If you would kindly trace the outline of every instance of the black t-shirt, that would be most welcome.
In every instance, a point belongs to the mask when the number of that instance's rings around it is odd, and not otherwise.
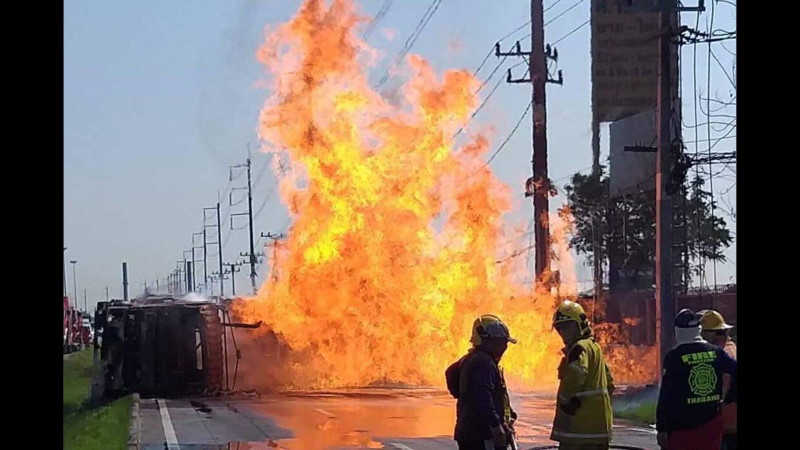
[[[664,358],[663,373],[657,408],[657,431],[664,432],[693,429],[709,422],[719,413],[723,386],[722,373],[731,375],[731,390],[735,392],[736,382],[736,362],[720,348],[704,342],[696,342],[680,345],[669,352]]]

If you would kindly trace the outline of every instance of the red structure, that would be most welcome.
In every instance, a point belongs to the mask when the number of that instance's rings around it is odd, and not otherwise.
[[[63,353],[69,353],[80,350],[89,346],[91,341],[90,334],[90,330],[83,326],[83,319],[84,315],[78,310],[70,306],[69,297],[63,296],[62,308],[63,312],[62,330],[63,340]]]
[[[655,345],[656,341],[655,320],[655,298],[653,292],[632,292],[623,294],[616,294],[608,300],[605,313],[607,321],[617,323],[626,323],[631,345]],[[737,298],[736,285],[709,290],[700,291],[676,297],[675,302],[676,310],[673,315],[682,308],[689,308],[695,311],[707,309],[713,309],[719,311],[724,317],[727,323],[734,325],[737,323]]]

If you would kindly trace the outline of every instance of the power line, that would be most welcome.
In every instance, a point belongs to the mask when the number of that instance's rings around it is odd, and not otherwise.
[[[577,171],[577,172],[566,175],[558,179],[553,180],[553,184],[573,176],[574,175],[578,173],[581,173],[585,171],[593,168],[593,165],[591,165]]]
[[[269,166],[269,162],[265,162],[265,165],[261,172],[260,172],[253,185],[253,187],[259,186],[258,185],[264,174],[268,171]]]
[[[578,0],[578,2],[577,2],[557,16],[552,19],[549,20],[542,25],[546,26],[552,23],[561,17],[584,1],[585,0]],[[523,40],[531,36],[531,32],[519,39]],[[554,6],[561,1],[559,0],[553,5],[551,6]]]
[[[518,129],[522,122],[525,118],[532,107],[533,101],[531,101],[512,130],[503,142],[498,148],[490,157],[485,164],[485,166],[489,164],[500,152],[509,141]]]
[[[505,55],[498,63],[491,73],[489,75],[484,81],[478,88],[475,92],[476,93],[480,92],[486,84],[490,81],[500,68],[507,58]]]
[[[497,82],[489,93],[477,109],[472,114],[467,122],[468,123],[472,121],[478,113],[486,104],[498,88],[504,81],[501,77]],[[477,94],[486,84],[500,67],[501,61],[492,73],[475,92]],[[513,69],[525,63],[525,60],[513,65],[508,69]],[[455,135],[457,137],[463,130],[464,132],[464,127],[461,127]],[[503,57],[503,61],[505,61],[506,57]]]
[[[464,131],[465,127],[474,119],[481,109],[485,106],[504,80],[501,77],[490,92],[481,104],[473,113],[464,125],[455,133],[453,137],[457,136]],[[499,63],[488,79],[476,90],[475,94],[477,94],[486,83],[490,80],[492,75],[496,72],[499,67]],[[524,61],[514,65],[509,69],[512,69],[524,63]],[[504,56],[503,60],[504,62],[505,58]]]
[[[468,123],[472,121],[482,108],[486,105],[488,101],[503,82],[504,81],[501,77],[498,81],[492,90],[489,94],[479,106],[472,114],[465,125],[458,130],[455,134],[454,137],[459,135],[464,130]]]
[[[528,249],[526,257],[526,264],[525,262],[526,274],[524,283],[527,287],[531,272],[530,269],[531,255],[531,251],[534,246],[533,241],[534,233],[532,229],[534,225],[534,219],[533,216],[529,222],[529,225],[526,233],[529,237],[528,242]],[[559,0],[555,3],[558,3]]]
[[[694,91],[692,96],[694,101],[694,122],[696,125],[698,121],[697,112],[697,99],[699,95],[697,91],[697,46],[693,46],[692,59],[692,87]],[[700,156],[700,127],[694,127],[694,153],[696,159]],[[703,289],[703,284],[705,265],[703,258],[703,252],[697,252],[698,263],[697,266],[700,271],[700,289]],[[700,212],[698,207],[695,211],[695,228],[697,231],[697,238],[701,239]],[[695,29],[700,29],[700,11],[698,11],[695,23]],[[700,177],[700,168],[698,164],[695,168],[694,174],[696,179]],[[691,287],[692,282],[691,277],[687,277],[686,284],[687,288]],[[700,186],[695,185],[694,191],[694,195],[698,196]],[[686,262],[691,266],[691,260]]]
[[[281,228],[285,234],[288,234],[288,230],[287,228],[290,223],[292,219],[291,216],[289,216]]]
[[[377,24],[384,18],[392,4],[393,0],[385,0],[372,22],[368,26],[362,37],[365,42],[369,39]]]
[[[543,10],[543,13],[546,12],[554,7],[559,4],[562,0],[556,0],[554,3]]]
[[[383,86],[388,80],[392,67],[394,67],[402,61],[402,60],[410,50],[441,4],[442,0],[433,0],[424,14],[415,27],[414,31],[407,39],[404,45],[396,57],[393,63],[378,83],[378,87]]]
[[[271,189],[258,209],[253,218],[256,219],[263,210],[267,203],[271,197],[271,196],[275,189]]]
[[[478,67],[473,73],[473,76],[477,76],[477,75],[481,69],[492,55],[494,51],[494,46],[492,46]]]
[[[496,43],[500,43],[505,39],[529,25],[532,22],[529,20],[497,40]],[[476,76],[481,69],[494,52],[495,50],[495,44],[489,50],[479,66],[472,74]]]
[[[443,0],[435,0],[435,5],[432,12],[430,13],[425,21],[419,29],[419,30],[413,38],[403,54],[404,57],[411,49],[421,34],[421,33],[430,21],[431,19],[438,9],[442,1]]]
[[[729,122],[717,121],[711,121],[703,122],[695,124],[684,124],[684,128],[691,129],[695,129],[705,127],[709,125],[723,125],[723,130],[733,125],[733,122],[735,122],[735,118]],[[703,110],[701,105],[700,109],[703,114],[710,116],[707,112]],[[722,132],[722,130],[716,130],[714,131]]]
[[[507,260],[515,258],[523,254],[527,251],[529,252],[531,250],[535,248],[535,245],[528,245],[530,246],[520,249],[518,249],[511,253],[510,255],[495,261],[495,263],[501,263],[507,261]]]
[[[727,47],[724,42],[721,42],[720,45],[726,52],[733,56],[736,56],[736,52],[734,52],[727,48]]]
[[[544,23],[544,27],[552,23],[573,9],[582,3],[585,0],[578,0],[577,2],[567,9],[560,14]]]
[[[732,78],[728,73],[725,68],[715,54],[710,50],[709,49],[709,54],[712,56],[719,66],[733,87],[735,90],[736,88],[736,84]]]
[[[591,19],[587,19],[586,21],[568,33],[564,36],[552,43],[552,45],[555,45],[562,41],[571,35],[578,31],[585,26],[590,23]]]
[[[531,24],[531,23],[530,19],[528,21],[518,27],[504,36],[500,38],[497,42],[500,42],[517,32]]]
[[[709,146],[709,151],[715,147],[724,139],[729,137],[730,133],[732,133],[735,129],[736,131],[736,127],[732,127],[729,131],[722,136],[720,137],[713,138],[714,140],[714,144]],[[711,142],[711,138],[709,138],[709,143]]]

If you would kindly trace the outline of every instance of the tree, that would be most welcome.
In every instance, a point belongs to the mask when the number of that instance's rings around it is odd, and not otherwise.
[[[589,256],[592,263],[598,257],[594,272],[610,266],[609,279],[611,286],[618,285],[622,289],[651,289],[655,281],[655,196],[653,191],[611,198],[609,194],[609,179],[601,165],[600,170],[588,175],[577,173],[572,176],[571,183],[565,186],[567,197],[567,206],[573,217],[573,234],[569,244],[577,253]],[[716,207],[712,202],[710,192],[703,190],[704,180],[697,177],[690,181],[688,188],[675,193],[677,203],[681,201],[680,196],[684,194],[687,220],[686,240],[692,273],[699,274],[706,260],[725,261],[724,251],[734,240],[723,217],[712,213]]]

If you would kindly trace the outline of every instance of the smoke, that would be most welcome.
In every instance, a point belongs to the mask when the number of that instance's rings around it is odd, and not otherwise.
[[[196,119],[204,149],[216,162],[227,167],[231,160],[227,156],[232,150],[243,155],[245,143],[254,137],[254,131],[251,127],[252,117],[258,116],[259,104],[258,97],[252,94],[261,69],[253,57],[253,49],[258,47],[263,32],[259,24],[261,16],[270,11],[266,1],[246,0],[237,2],[237,11],[235,17],[223,33],[219,48],[209,56],[212,60],[209,66],[217,68],[204,74],[206,78],[199,88]]]
[[[192,292],[186,295],[183,299],[184,300],[188,302],[207,302],[211,301],[211,300],[197,293]]]

